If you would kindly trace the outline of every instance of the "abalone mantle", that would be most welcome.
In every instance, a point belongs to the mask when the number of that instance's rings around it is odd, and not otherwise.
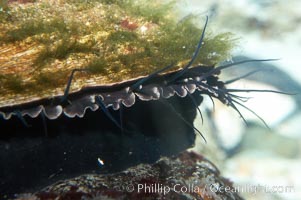
[[[192,24],[193,16],[180,21],[175,20],[174,3],[164,4],[154,1],[97,1],[81,2],[68,0],[62,1],[50,1],[42,0],[35,3],[20,4],[14,3],[8,5],[9,13],[6,18],[1,18],[0,29],[0,114],[6,119],[18,114],[36,117],[42,112],[50,119],[55,119],[63,113],[70,117],[83,117],[86,109],[97,110],[98,106],[95,102],[95,95],[99,95],[106,106],[111,106],[117,110],[121,104],[128,107],[134,104],[136,96],[142,100],[156,100],[162,97],[167,98],[176,94],[183,97],[187,95],[187,89],[192,94],[196,88],[201,89],[195,84],[185,84],[187,88],[176,84],[167,86],[157,82],[143,86],[144,92],[133,92],[129,90],[130,84],[134,83],[154,71],[174,63],[174,67],[168,70],[162,77],[167,76],[180,69],[188,63],[195,49],[202,31]],[[205,37],[201,51],[195,62],[194,66],[206,65],[210,66],[223,60],[229,56],[229,51],[233,45],[232,40],[229,34],[219,34],[215,36],[210,35]],[[72,104],[65,106],[60,105],[58,98],[63,95],[70,74],[73,69],[87,69],[89,73],[77,73],[71,86],[71,90],[68,99]],[[199,76],[208,69],[199,69]]]
[[[121,106],[129,107],[133,106],[137,97],[143,101],[158,100],[164,98],[166,99],[176,95],[180,97],[185,97],[190,94],[193,94],[196,90],[203,94],[208,94],[212,96],[218,97],[218,94],[209,88],[224,88],[223,82],[218,81],[217,76],[218,72],[216,72],[205,79],[201,76],[208,73],[215,68],[200,66],[189,69],[177,83],[173,84],[163,84],[164,80],[167,80],[179,71],[162,75],[158,75],[149,81],[144,85],[140,85],[140,88],[132,91],[131,86],[145,77],[132,80],[125,82],[112,85],[105,85],[90,87],[86,87],[77,92],[72,93],[68,95],[68,102],[61,102],[63,96],[58,96],[51,98],[41,99],[18,105],[2,107],[0,113],[4,119],[8,120],[14,115],[29,116],[33,118],[38,116],[42,113],[49,119],[56,119],[62,114],[63,114],[70,118],[77,117],[84,117],[86,110],[88,109],[95,111],[99,109],[99,105],[94,99],[99,96],[106,108],[111,106],[114,110],[119,110]],[[206,82],[210,79],[210,85]]]

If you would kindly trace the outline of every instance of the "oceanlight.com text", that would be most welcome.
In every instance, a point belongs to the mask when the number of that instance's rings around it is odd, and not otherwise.
[[[175,184],[171,186],[159,183],[154,184],[139,184],[135,185],[131,184],[114,188],[122,191],[142,193],[150,193],[148,194],[154,193],[161,194],[165,195],[172,191],[179,193],[194,193],[203,194],[208,196],[212,196],[216,193],[246,193],[255,194],[263,192],[266,193],[291,193],[295,192],[294,186],[275,185],[275,186],[256,184],[258,185],[252,185],[246,184],[248,185],[235,186],[229,187],[231,186],[223,186],[217,183],[210,184],[199,186],[201,185],[189,184],[187,185]]]

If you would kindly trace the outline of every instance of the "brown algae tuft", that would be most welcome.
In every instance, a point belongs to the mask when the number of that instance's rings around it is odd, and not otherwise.
[[[25,103],[36,99],[49,98],[63,94],[70,74],[74,69],[88,69],[86,73],[78,73],[72,84],[71,93],[77,91],[86,86],[103,85],[108,85],[148,75],[153,72],[171,64],[176,66],[166,72],[170,72],[183,67],[188,63],[196,48],[203,29],[195,26],[195,17],[188,17],[179,21],[176,17],[174,2],[164,4],[157,1],[134,1],[130,0],[118,1],[75,1],[71,0],[53,1],[43,0],[24,4],[11,3],[2,5],[0,29],[0,107]],[[235,43],[231,33],[213,34],[208,33],[204,39],[201,51],[193,65],[203,65],[212,66],[229,57],[231,49]]]

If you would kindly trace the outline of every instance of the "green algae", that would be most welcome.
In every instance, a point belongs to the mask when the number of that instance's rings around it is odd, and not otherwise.
[[[2,41],[7,42],[14,42],[23,40],[27,38],[28,37],[37,35],[45,33],[60,32],[60,33],[67,32],[68,30],[65,23],[64,23],[62,19],[58,18],[53,18],[55,19],[51,19],[51,21],[41,20],[35,19],[26,21],[20,24],[20,27],[15,29],[9,30],[6,33],[5,37],[2,38]]]
[[[0,69],[2,75],[7,78],[0,78],[0,95],[26,93],[33,94],[42,89],[49,90],[59,88],[63,91],[71,70],[77,68],[87,69],[87,74],[80,77],[88,79],[95,76],[104,77],[103,82],[94,82],[100,85],[147,75],[155,70],[162,68],[173,63],[179,68],[184,66],[192,56],[198,43],[202,30],[193,23],[196,18],[192,15],[180,21],[176,19],[174,10],[175,0],[165,4],[154,1],[133,1],[129,0],[117,1],[112,0],[94,1],[82,1],[66,0],[56,4],[51,4],[46,1],[21,6],[15,5],[10,5],[5,9],[10,10],[10,18],[0,18],[5,22],[0,27],[0,49],[10,45],[13,46],[32,45],[37,48],[36,52],[30,59],[29,64],[20,67],[21,63],[15,63],[16,67],[23,68],[13,76],[9,76],[11,72]],[[231,50],[235,44],[234,36],[229,33],[214,34],[209,32],[205,37],[200,54],[193,65],[214,65],[230,57]],[[31,70],[36,70],[33,76]]]
[[[63,78],[69,75],[65,72],[61,71],[57,72],[50,72],[44,73],[46,72],[40,72],[34,75],[34,79],[36,82],[36,87],[41,88],[39,89],[44,89],[48,87],[50,85],[55,88],[60,86],[61,85],[66,83],[63,80],[65,79]]]
[[[10,16],[10,10],[8,6],[8,1],[6,0],[1,0],[0,3],[0,21],[1,23],[6,21]]]
[[[34,62],[34,66],[40,67],[47,63],[51,59],[65,59],[69,54],[76,53],[86,53],[93,52],[93,47],[95,43],[96,42],[85,43],[81,43],[77,40],[71,39],[68,37],[64,37],[58,42],[54,45],[48,44],[50,45],[45,46],[43,50],[41,50],[38,56],[35,60]]]
[[[1,75],[0,80],[2,84],[1,90],[3,87],[7,88],[7,89],[15,92],[20,93],[24,90],[24,84],[22,79],[23,78],[18,75],[14,75],[12,74],[10,75],[2,76]]]
[[[107,73],[106,69],[108,66],[109,65],[107,61],[101,57],[93,60],[89,63],[88,64],[85,68],[91,73],[96,74],[107,74],[108,72]]]

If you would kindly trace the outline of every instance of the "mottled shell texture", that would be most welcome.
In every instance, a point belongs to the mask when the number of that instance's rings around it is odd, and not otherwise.
[[[45,98],[50,98],[63,94],[70,75],[73,69],[88,69],[84,72],[77,73],[71,87],[71,93],[79,90],[84,87],[98,85],[110,85],[148,75],[154,71],[169,65],[175,65],[168,72],[179,69],[189,62],[198,43],[202,30],[195,22],[200,20],[203,24],[204,17],[190,15],[182,18],[178,18],[177,4],[173,2],[163,4],[158,1],[148,1],[144,0],[138,1],[125,0],[121,1],[107,0],[98,1],[70,0],[37,0],[30,3],[6,2],[1,2],[0,23],[0,108],[17,105]],[[194,65],[213,65],[229,57],[229,51],[233,45],[233,40],[230,34],[224,33],[215,35],[209,32],[204,39],[202,49]]]

